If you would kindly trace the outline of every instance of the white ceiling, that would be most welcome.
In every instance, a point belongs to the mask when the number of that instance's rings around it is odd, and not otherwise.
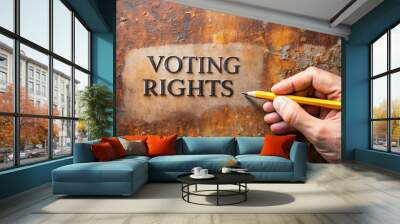
[[[363,16],[384,1],[382,0],[293,0],[169,0],[169,1],[212,10],[266,21],[315,31],[339,36],[343,37],[347,37],[351,31],[350,27]],[[334,16],[349,4],[349,6],[336,17]]]
[[[246,0],[224,0],[230,2],[240,3],[268,9],[273,9],[279,11],[286,12],[298,15],[329,21],[332,17],[350,2],[352,0]]]

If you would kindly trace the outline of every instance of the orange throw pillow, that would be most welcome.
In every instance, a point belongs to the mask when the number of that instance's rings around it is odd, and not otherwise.
[[[125,157],[126,155],[126,151],[123,147],[123,145],[122,145],[117,137],[103,137],[101,140],[101,142],[106,142],[110,143],[110,144],[114,150],[115,154],[116,154],[117,158]]]
[[[130,141],[134,141],[138,140],[143,141],[145,142],[147,138],[147,136],[133,135],[125,135],[127,136],[122,136],[123,138]]]
[[[98,144],[93,144],[91,145],[91,149],[97,161],[103,162],[104,161],[109,161],[117,158],[117,155],[116,157],[115,152],[111,144],[107,142],[103,142]]]
[[[280,136],[276,135],[265,135],[264,138],[264,144],[262,149],[260,153],[260,155],[265,156],[278,156],[283,157],[289,159],[290,155],[290,148],[296,137],[295,135],[284,135]]]
[[[147,138],[146,142],[148,147],[148,156],[155,157],[155,156],[168,155],[175,155],[176,153],[175,143],[178,135],[164,136],[149,135]]]

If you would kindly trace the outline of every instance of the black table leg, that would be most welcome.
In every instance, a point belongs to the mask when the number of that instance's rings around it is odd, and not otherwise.
[[[217,184],[217,206],[219,206],[219,184]]]
[[[248,194],[248,185],[247,183],[243,183],[233,184],[234,185],[239,185],[237,191],[233,190],[228,190],[220,189],[220,184],[216,184],[216,190],[199,190],[197,184],[186,184],[182,183],[181,188],[182,193],[181,195],[183,200],[189,203],[201,205],[215,205],[217,206],[232,205],[240,203],[247,201],[248,197],[247,192]],[[197,196],[204,196],[206,197],[211,196],[216,197],[216,204],[205,204],[193,202],[190,201],[190,196],[191,194]],[[233,196],[238,196],[236,195],[240,195],[242,200],[238,200],[235,202],[228,203],[224,203],[224,200],[220,202],[221,198],[223,198]],[[213,192],[217,194],[211,195],[207,194],[203,194],[203,192]],[[195,191],[190,191],[190,186],[191,186],[194,185],[195,189]]]
[[[245,200],[243,201],[247,201],[247,191],[248,193],[247,185],[247,181],[245,184]]]
[[[188,184],[187,187],[187,192],[188,190],[187,197],[187,201],[190,202],[189,198],[190,192],[190,184]]]

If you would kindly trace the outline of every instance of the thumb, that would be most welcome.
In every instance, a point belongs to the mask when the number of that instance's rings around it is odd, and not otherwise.
[[[281,117],[287,123],[292,127],[296,129],[302,133],[307,137],[312,136],[314,127],[318,125],[319,119],[316,118],[307,113],[301,106],[292,100],[286,97],[282,96],[278,96],[273,100],[273,105],[276,111]]]

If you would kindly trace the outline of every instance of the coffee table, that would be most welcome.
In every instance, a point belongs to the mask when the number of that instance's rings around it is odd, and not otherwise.
[[[201,205],[215,205],[219,206],[228,205],[232,205],[244,202],[247,200],[247,194],[249,190],[246,184],[255,180],[255,178],[253,175],[246,173],[233,173],[225,174],[219,173],[213,174],[215,177],[211,179],[194,179],[190,177],[191,173],[186,174],[178,175],[177,180],[182,183],[181,192],[182,190],[182,199],[189,203]],[[190,200],[191,196],[216,197],[216,204],[205,204],[194,202]],[[225,203],[221,202],[221,197],[233,197],[241,196],[239,200],[229,203]],[[215,190],[198,190],[197,185],[214,185],[216,186]],[[234,185],[238,186],[237,190],[230,190],[220,189],[220,185]],[[193,191],[190,190],[190,186],[195,186],[195,190]],[[205,194],[210,192],[214,192],[216,194]]]

